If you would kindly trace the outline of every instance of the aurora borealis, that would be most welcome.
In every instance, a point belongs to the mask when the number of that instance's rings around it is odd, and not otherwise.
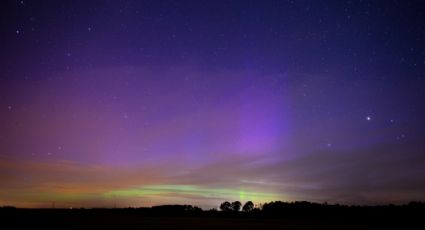
[[[88,207],[132,207],[162,204],[190,204],[211,208],[226,200],[252,201],[258,204],[274,200],[362,204],[401,203],[413,200],[425,200],[425,26],[425,5],[418,1],[154,1],[8,1],[0,2],[0,205],[24,207]]]

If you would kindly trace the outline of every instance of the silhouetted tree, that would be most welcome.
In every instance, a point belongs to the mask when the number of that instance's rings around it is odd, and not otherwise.
[[[240,211],[240,209],[242,205],[240,201],[234,201],[233,203],[232,201],[231,208],[232,210],[236,212]]]
[[[224,202],[220,205],[220,209],[223,211],[231,211],[232,209],[232,204],[231,206],[230,202],[226,201]]]
[[[253,202],[251,201],[247,201],[244,205],[242,209],[244,212],[251,212],[253,210],[254,206]]]

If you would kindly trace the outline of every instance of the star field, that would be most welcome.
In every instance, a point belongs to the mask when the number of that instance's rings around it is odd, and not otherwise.
[[[356,204],[399,203],[425,199],[425,120],[425,15],[425,4],[419,1],[111,1],[7,1],[0,2],[0,205],[13,205],[21,207],[50,207],[52,201],[59,207],[81,207],[143,206],[174,203],[186,203],[215,208],[223,200],[266,202],[273,200],[305,200],[317,202]]]

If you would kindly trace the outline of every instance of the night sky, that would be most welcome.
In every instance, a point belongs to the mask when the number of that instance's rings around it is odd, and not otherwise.
[[[6,1],[0,1],[0,205],[24,207],[64,207],[109,207],[148,206],[162,204],[191,204],[203,207],[216,207],[224,200],[260,203],[276,200],[360,204],[402,203],[425,198],[425,4],[420,1],[199,1]]]

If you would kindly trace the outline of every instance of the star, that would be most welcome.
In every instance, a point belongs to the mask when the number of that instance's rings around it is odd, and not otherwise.
[[[86,29],[90,32],[92,29],[93,28],[89,27]]]
[[[9,109],[7,110],[11,110],[12,108],[12,106],[10,104],[7,108]]]
[[[369,121],[371,121],[372,118],[370,116],[366,116],[366,120]]]
[[[17,35],[20,34],[20,30],[16,30],[15,32]]]

